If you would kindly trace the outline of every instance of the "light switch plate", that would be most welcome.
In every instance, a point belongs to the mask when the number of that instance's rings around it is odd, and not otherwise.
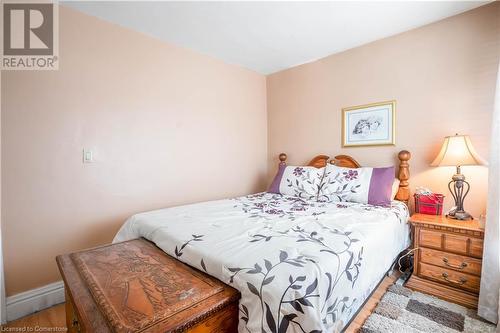
[[[83,152],[83,163],[92,163],[93,161],[93,154],[92,150],[84,149]]]

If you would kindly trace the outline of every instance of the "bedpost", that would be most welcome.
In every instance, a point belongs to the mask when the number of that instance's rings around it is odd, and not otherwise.
[[[286,164],[287,155],[285,153],[281,153],[279,156],[280,164]]]
[[[408,162],[411,157],[411,152],[403,150],[398,153],[398,158],[400,162],[399,164],[398,179],[400,180],[399,189],[396,195],[396,200],[403,201],[408,205],[410,197],[409,181],[408,181],[410,177],[409,164]]]

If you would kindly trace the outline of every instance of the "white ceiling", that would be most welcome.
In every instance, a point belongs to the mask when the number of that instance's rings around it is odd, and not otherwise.
[[[363,2],[359,1],[327,2],[189,2],[98,1],[100,2],[64,2],[65,5],[89,14],[144,33],[174,44],[179,45],[222,60],[228,63],[236,64],[263,74],[268,74],[311,61],[348,49],[424,25],[469,10],[487,3],[483,1],[410,1],[381,2],[377,1]]]

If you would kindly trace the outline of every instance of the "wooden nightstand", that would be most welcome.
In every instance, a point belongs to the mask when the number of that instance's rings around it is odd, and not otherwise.
[[[413,230],[414,247],[418,248],[415,252],[414,271],[406,286],[412,289],[436,296],[443,299],[463,305],[470,308],[477,308],[481,272],[484,234],[484,229],[480,228],[478,220],[466,221],[459,221],[440,216],[415,214],[410,219]]]

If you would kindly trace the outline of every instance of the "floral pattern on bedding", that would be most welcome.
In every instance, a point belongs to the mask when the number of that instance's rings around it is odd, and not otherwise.
[[[279,186],[279,193],[288,196],[294,196],[304,200],[316,200],[322,181],[325,169],[326,168],[318,168],[307,166],[287,166],[284,171]]]
[[[352,245],[360,240],[352,237],[350,231],[343,231],[318,223],[319,230],[309,232],[299,227],[291,228],[285,231],[273,232],[273,228],[269,226],[267,234],[251,234],[249,242],[268,242],[275,238],[293,238],[297,242],[311,242],[319,247],[319,252],[331,254],[333,260],[337,260],[339,267],[333,277],[332,272],[326,272],[325,276],[328,281],[327,294],[321,306],[322,320],[324,324],[336,322],[337,318],[341,316],[352,308],[357,299],[346,296],[333,300],[331,296],[336,294],[335,289],[342,278],[347,279],[354,289],[362,264],[363,247],[356,247]],[[247,281],[247,287],[259,300],[262,311],[261,326],[262,332],[272,332],[285,333],[290,325],[296,325],[301,332],[323,332],[319,330],[306,331],[295,318],[304,313],[304,307],[315,307],[308,299],[320,296],[315,292],[318,286],[318,279],[314,280],[305,290],[303,294],[287,301],[285,297],[289,289],[299,290],[303,289],[306,276],[289,276],[289,283],[281,296],[278,306],[277,315],[273,313],[263,296],[263,289],[267,285],[272,283],[275,277],[271,272],[283,267],[287,270],[287,265],[302,267],[308,263],[317,264],[313,257],[299,256],[291,259],[286,251],[280,251],[279,260],[276,264],[265,258],[263,264],[255,263],[254,267],[244,268],[228,268],[233,274],[230,278],[230,284],[238,273],[263,275],[259,285],[254,285]],[[234,207],[239,207],[252,218],[259,218],[268,219],[277,214],[292,220],[299,216],[306,214],[318,221],[319,216],[326,213],[326,209],[330,204],[306,200],[296,197],[285,196],[278,194],[267,194],[261,193],[233,199],[239,203]],[[324,242],[323,232],[343,236],[343,249],[333,249]],[[381,207],[364,204],[335,204],[336,208],[343,209],[353,208],[364,211],[385,210]],[[393,212],[401,224],[406,206],[395,204],[397,208]],[[240,319],[248,323],[249,317],[248,308],[243,306],[239,309],[244,314]],[[344,173],[344,178],[348,180],[356,179],[357,174],[351,173]],[[282,311],[286,311],[287,315],[281,316]]]
[[[355,202],[363,202],[359,199],[368,195],[368,187],[362,184],[370,184],[370,180],[371,172],[367,172],[368,169],[356,169],[342,168],[335,166],[328,165],[325,171],[325,174],[319,190],[318,201],[325,202],[329,201],[338,202],[344,202],[348,201]]]
[[[239,208],[251,218],[255,218],[271,220],[276,216],[292,220],[302,216],[309,216],[317,220],[319,215],[327,213],[327,208],[331,209],[332,203],[324,201],[305,200],[299,197],[268,193],[264,192],[232,199],[237,203],[233,207]],[[387,207],[376,206],[368,204],[363,204],[348,202],[335,202],[332,206],[338,209],[349,209],[352,211],[387,211]],[[392,213],[397,217],[400,222],[408,212],[407,206],[399,202],[393,202],[389,208]]]
[[[338,260],[339,268],[334,272],[326,272],[324,277],[329,281],[326,290],[326,296],[318,305],[311,302],[312,298],[320,298],[318,287],[318,276],[311,282],[305,283],[307,276],[302,274],[296,275],[289,274],[288,283],[282,292],[279,303],[275,304],[277,308],[276,312],[271,311],[272,304],[265,298],[264,289],[267,285],[272,284],[277,273],[281,270],[286,272],[290,271],[290,266],[302,268],[309,264],[316,265],[318,264],[314,256],[290,256],[286,251],[280,250],[279,260],[271,261],[275,258],[263,259],[263,263],[255,263],[253,267],[247,268],[232,267],[227,269],[234,274],[229,278],[231,284],[237,274],[261,274],[262,278],[257,286],[247,281],[247,286],[250,292],[255,295],[262,309],[260,319],[262,332],[287,332],[289,326],[296,326],[296,330],[303,332],[322,332],[322,330],[314,329],[310,331],[305,329],[297,319],[305,313],[304,308],[308,307],[321,309],[323,324],[335,323],[337,318],[352,308],[356,298],[352,299],[348,296],[333,299],[338,284],[341,279],[346,278],[352,283],[352,288],[354,288],[362,263],[363,247],[351,246],[360,240],[350,237],[350,232],[342,232],[336,229],[332,230],[326,227],[321,227],[332,233],[342,235],[346,238],[342,243],[346,246],[340,250],[336,250],[325,244],[324,239],[315,231],[309,232],[298,227],[276,237],[288,237],[295,238],[297,242],[310,242],[316,244],[319,248],[319,252],[329,253],[332,260]],[[247,323],[250,317],[247,308],[242,306],[241,310],[245,315],[241,319]],[[289,290],[295,291],[294,297],[288,298]],[[264,239],[269,242],[272,237]],[[342,258],[347,257],[347,261]],[[254,239],[249,242],[257,241]]]
[[[389,230],[407,233],[406,220],[408,216],[406,206],[401,203],[395,203],[389,208],[344,202],[328,203],[277,194],[261,193],[238,198],[172,208],[135,215],[128,220],[113,241],[144,237],[154,242],[167,253],[192,266],[200,269],[239,290],[242,295],[239,306],[240,313],[239,332],[255,333],[307,333],[330,332],[342,328],[363,301],[374,277],[389,268],[372,265],[381,254],[386,263],[407,245],[407,235],[391,245],[390,237],[382,244],[371,236],[372,230],[379,233],[383,225]]]

